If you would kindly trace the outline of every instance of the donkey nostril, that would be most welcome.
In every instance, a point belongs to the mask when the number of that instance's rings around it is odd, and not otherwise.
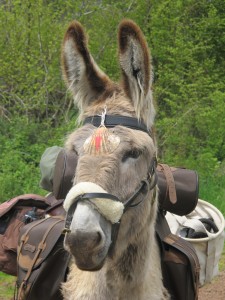
[[[100,245],[103,239],[103,237],[101,231],[97,231],[95,232],[89,233],[91,234],[87,236],[87,239],[90,241],[88,241],[90,244],[91,245],[94,247],[96,247]]]
[[[94,247],[98,247],[101,243],[103,239],[103,237],[101,231],[98,231],[94,232],[90,235],[89,240],[89,241],[92,245]]]
[[[102,235],[100,231],[98,231],[97,234],[96,244],[99,245],[101,242],[103,238]]]

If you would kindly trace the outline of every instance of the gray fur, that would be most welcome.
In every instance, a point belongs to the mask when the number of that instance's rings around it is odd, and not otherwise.
[[[92,229],[84,224],[82,228],[84,232],[84,237],[94,230],[95,232],[91,237],[91,242],[84,238],[81,243],[87,246],[85,251],[75,251],[67,281],[62,287],[64,299],[69,300],[138,300],[150,300],[171,299],[163,286],[159,250],[155,237],[155,224],[157,212],[157,189],[155,188],[146,194],[140,194],[135,201],[145,200],[138,206],[130,209],[122,216],[120,228],[113,257],[109,257],[106,253],[109,246],[104,238],[97,240],[96,235],[102,230],[107,237],[109,224],[102,221],[98,213],[90,214]],[[116,114],[141,118],[151,130],[155,115],[151,94],[151,86],[152,70],[150,66],[150,57],[145,39],[136,24],[129,20],[124,20],[120,25],[120,32],[126,32],[119,36],[119,54],[124,83],[122,86],[112,84],[104,76],[102,87],[105,83],[105,92],[93,98],[93,83],[89,85],[87,78],[82,82],[76,81],[77,87],[73,89],[75,100],[80,108],[80,119],[96,114],[102,114],[106,105],[108,114]],[[95,183],[124,202],[130,197],[139,186],[141,181],[146,178],[151,161],[157,151],[154,138],[144,132],[119,126],[108,130],[120,138],[120,144],[112,153],[97,155],[86,154],[82,145],[97,129],[91,125],[85,125],[71,134],[68,138],[66,144],[67,149],[78,152],[78,162],[74,181],[74,185],[80,182],[91,182]],[[94,272],[83,271],[74,263],[86,256],[91,257],[93,253],[99,255],[101,262],[88,259],[83,262],[89,267],[100,269]],[[73,253],[74,246],[72,242],[68,243],[68,236],[64,245]],[[92,91],[89,96],[80,92],[76,94],[76,88],[81,92],[80,84],[83,91]],[[115,91],[111,94],[107,92],[108,86],[115,86]],[[84,70],[86,62],[83,56],[77,65],[83,64]],[[73,220],[73,230],[72,234],[78,230],[75,220]],[[133,158],[130,151],[137,151],[139,156]],[[103,75],[101,71],[97,76],[100,81]],[[75,59],[72,63],[72,69],[76,69]],[[138,70],[135,76],[133,71],[134,67]],[[70,50],[66,45],[67,56]],[[84,218],[90,218],[85,212]],[[139,37],[133,41],[133,36]],[[83,237],[79,233],[79,239]],[[75,246],[79,248],[79,242]]]

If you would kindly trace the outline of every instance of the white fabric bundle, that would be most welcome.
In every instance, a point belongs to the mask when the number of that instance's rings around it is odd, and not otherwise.
[[[180,216],[167,212],[166,216],[171,232],[177,235],[180,235],[180,231],[184,228],[191,228],[198,232],[207,234],[207,237],[203,238],[183,238],[192,244],[195,249],[199,259],[200,265],[200,284],[201,286],[208,282],[210,282],[214,276],[218,275],[218,264],[222,251],[223,251],[225,235],[224,231],[225,225],[224,217],[220,211],[216,207],[209,203],[205,201],[199,199],[196,208],[193,212],[188,215],[184,216]],[[219,231],[215,233],[207,231],[202,222],[198,220],[201,218],[212,218],[217,227],[218,227]]]

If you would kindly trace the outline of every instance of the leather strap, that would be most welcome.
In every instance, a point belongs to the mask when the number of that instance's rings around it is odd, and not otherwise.
[[[168,188],[169,198],[171,202],[171,203],[175,204],[177,202],[177,198],[176,191],[175,183],[173,175],[169,166],[165,164],[160,164],[161,167],[164,174],[166,178],[167,186]]]
[[[124,116],[114,115],[106,115],[105,118],[104,123],[105,127],[110,128],[114,127],[118,125],[124,126],[129,128],[143,131],[150,135],[151,135],[150,129],[149,131],[147,127],[147,126],[136,118]],[[93,115],[95,116],[88,117],[84,120],[83,124],[91,124],[95,126],[95,127],[99,127],[101,125],[101,121],[102,117],[98,115]]]
[[[73,217],[78,201],[82,200],[86,200],[96,198],[110,199],[116,201],[120,201],[117,197],[111,194],[105,193],[84,193],[86,194],[79,195],[72,204],[69,209],[66,216],[65,225],[63,232],[64,233],[70,232],[70,227]]]
[[[50,207],[45,210],[46,215],[47,214],[50,214],[51,216],[52,210],[53,212],[56,208],[61,207],[62,207],[62,205],[64,201],[64,199],[59,199],[61,200],[57,200],[52,203]],[[64,215],[63,210],[62,211],[62,215]]]
[[[79,196],[79,200],[86,200],[96,198],[109,199],[120,202],[120,200],[115,196],[111,194],[107,193],[86,193],[84,194]]]

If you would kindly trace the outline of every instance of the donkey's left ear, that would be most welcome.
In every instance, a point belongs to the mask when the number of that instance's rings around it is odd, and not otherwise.
[[[132,101],[137,114],[137,118],[143,118],[146,122],[149,127],[151,127],[154,119],[154,113],[155,113],[152,101],[151,85],[153,76],[150,61],[151,61],[150,54],[147,43],[143,34],[139,27],[132,21],[125,19],[120,23],[118,33],[119,53],[119,57],[120,65],[122,70],[123,82],[123,86],[125,91],[127,95]]]

